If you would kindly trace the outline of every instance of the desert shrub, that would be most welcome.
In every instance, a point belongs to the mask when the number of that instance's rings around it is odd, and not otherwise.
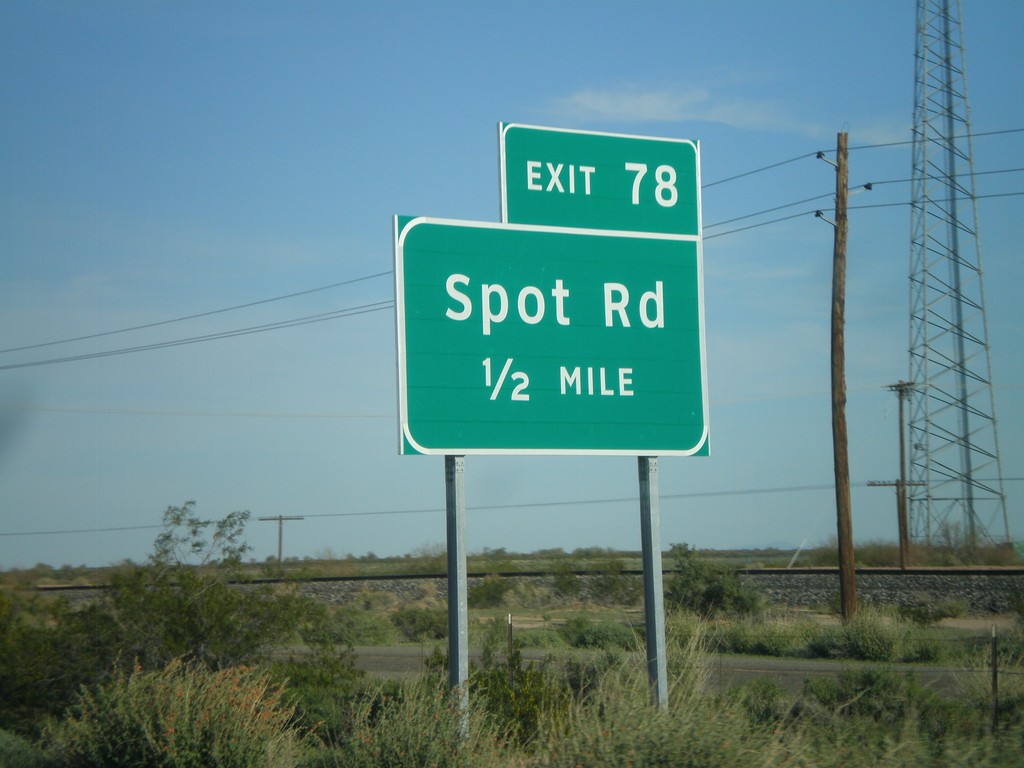
[[[948,642],[934,632],[927,631],[909,632],[904,641],[901,660],[907,662],[934,663],[948,659],[951,655],[950,646]]]
[[[506,595],[512,586],[511,580],[495,575],[488,575],[468,589],[467,596],[468,606],[472,608],[491,608],[500,606],[504,603]]]
[[[937,661],[948,652],[938,634],[924,632],[899,616],[897,611],[864,606],[852,620],[843,625],[824,628],[807,643],[808,656],[825,658],[845,658],[881,662],[910,661]]]
[[[536,737],[543,720],[561,719],[568,706],[569,694],[567,687],[552,674],[544,663],[524,666],[521,645],[515,638],[509,646],[499,621],[494,621],[492,631],[486,633],[482,652],[481,665],[470,674],[470,695],[490,716],[495,724],[509,740],[520,745],[529,743]]]
[[[729,614],[751,614],[760,610],[764,601],[761,595],[741,582],[737,570],[733,567],[720,566],[702,559],[687,544],[673,544],[669,556],[673,564],[674,572],[668,577],[665,587],[665,603],[667,607],[693,611],[706,616],[724,613]]]
[[[118,630],[112,617],[99,605],[88,605],[75,609],[64,599],[47,599],[37,595],[26,596],[18,592],[0,591],[0,723],[0,727],[37,736],[37,725],[45,716],[58,714],[73,700],[79,686],[96,682],[108,674],[118,654]]]
[[[590,700],[571,710],[569,723],[563,729],[547,731],[539,761],[540,765],[615,768],[630,766],[672,766],[676,768],[743,768],[781,764],[777,741],[768,729],[751,729],[747,714],[740,705],[694,694],[688,683],[671,686],[669,711],[652,711],[646,675],[634,674],[608,678]]]
[[[424,544],[414,549],[411,553],[406,555],[402,562],[402,570],[407,573],[422,574],[445,574],[447,570],[447,550],[444,544]]]
[[[867,717],[877,722],[891,725],[901,723],[905,718],[911,704],[913,679],[910,675],[902,676],[890,670],[878,669],[868,669],[853,671],[843,671],[837,678],[817,677],[809,679],[805,685],[804,694],[834,714],[846,717]]]
[[[557,629],[546,627],[537,627],[539,628],[515,629],[515,638],[521,643],[523,648],[542,649],[551,650],[565,648],[567,644],[564,635]]]
[[[939,696],[936,692],[922,687],[912,673],[903,674],[883,669],[867,669],[854,671],[845,671],[836,678],[815,678],[807,681],[801,701],[795,709],[798,718],[817,707],[823,707],[830,716],[839,720],[860,720],[872,723],[872,731],[864,734],[872,739],[895,739],[909,731],[924,739],[934,757],[948,750],[949,743],[961,739],[973,741],[985,730],[989,715],[989,702],[972,702],[955,698]]]
[[[720,650],[733,653],[782,657],[791,655],[806,645],[809,633],[805,627],[797,623],[778,619],[754,619],[746,617],[732,621],[720,628],[715,637],[716,645]]]
[[[604,649],[608,648],[628,650],[636,648],[638,644],[638,639],[635,629],[617,622],[608,621],[594,622],[586,617],[581,616],[568,619],[559,630],[571,647],[583,649]]]
[[[555,594],[552,588],[548,586],[529,579],[513,579],[511,587],[505,597],[505,603],[517,607],[536,609],[552,605],[555,601]]]
[[[852,620],[843,626],[843,656],[862,659],[866,662],[895,662],[903,657],[909,634],[909,626],[893,611],[865,607],[858,611]]]
[[[161,671],[147,672],[137,667],[130,673],[118,672],[110,682],[90,690],[85,688],[65,719],[52,727],[45,736],[50,750],[61,767],[95,766],[144,768],[148,766],[178,766],[219,768],[286,765],[295,762],[307,737],[292,722],[293,710],[282,701],[282,689],[273,685],[265,673],[241,667],[212,672],[198,665],[174,661]]]
[[[455,697],[430,678],[422,678],[414,683],[384,684],[369,691],[351,704],[347,719],[349,730],[343,739],[304,764],[304,768],[327,768],[332,765],[347,768],[379,768],[383,766],[398,768],[446,768],[457,765],[502,765],[508,762],[499,756],[502,750],[501,740],[482,712],[473,705],[464,716]]]
[[[696,614],[684,612],[672,612],[666,615],[666,641],[669,647],[669,654],[670,658],[677,652],[689,646],[695,639],[703,643],[707,641],[708,630],[706,621]]]
[[[947,598],[932,602],[926,598],[919,601],[916,605],[899,607],[899,611],[901,616],[921,626],[936,624],[943,619],[960,617],[967,613],[968,607],[965,601],[952,598]]]
[[[344,645],[382,645],[391,642],[395,635],[395,625],[386,618],[376,613],[365,610],[354,605],[344,605],[336,609],[326,621],[325,630],[329,639],[334,643]]]
[[[818,632],[810,637],[806,646],[808,656],[815,658],[839,658],[845,654],[844,631],[841,626],[825,626]]]
[[[249,513],[233,512],[220,521],[202,520],[196,513],[193,501],[178,507],[169,507],[164,514],[164,528],[154,541],[154,551],[145,565],[127,564],[111,575],[111,584],[94,603],[73,607],[62,599],[0,596],[0,726],[31,732],[45,715],[56,715],[72,701],[80,685],[94,685],[109,679],[118,660],[153,671],[181,657],[214,669],[267,660],[271,649],[298,637],[318,646],[331,643],[322,626],[327,614],[323,606],[299,595],[295,589],[231,583],[240,576],[241,557],[248,549],[241,539]],[[336,655],[345,654],[345,649],[333,645],[327,650]]]
[[[391,616],[391,620],[404,639],[411,642],[417,642],[443,639],[447,637],[448,629],[448,622],[447,609],[439,607],[407,607],[399,610]]]
[[[579,597],[582,591],[582,585],[579,577],[574,571],[578,569],[578,563],[572,560],[559,560],[554,567],[553,578],[553,588],[558,596],[574,599]]]
[[[844,655],[850,658],[871,661],[894,661],[900,658],[906,636],[906,630],[895,616],[863,609],[853,619],[844,625],[843,642]]]
[[[598,563],[595,568],[597,572],[590,577],[589,588],[591,598],[598,603],[606,605],[632,605],[636,603],[642,591],[642,584],[637,577],[624,573],[625,565],[621,559],[611,558]]]
[[[788,709],[788,697],[779,683],[769,678],[760,678],[730,691],[730,697],[733,701],[737,701],[746,713],[752,723],[759,725],[774,725],[783,719]]]
[[[22,736],[0,729],[0,766],[7,768],[51,768],[54,764],[51,758],[39,747]]]
[[[220,520],[203,520],[197,515],[193,501],[178,507],[168,507],[163,518],[164,529],[155,539],[153,552],[145,565],[130,565],[113,575],[105,607],[115,617],[120,633],[118,640],[121,657],[139,663],[144,669],[159,669],[175,659],[186,658],[214,669],[263,661],[271,648],[296,634],[325,636],[321,627],[326,615],[323,606],[289,588],[275,589],[269,585],[239,585],[232,582],[245,581],[240,561],[249,548],[242,539],[249,512],[233,512]]]
[[[365,611],[375,611],[379,612],[391,608],[397,601],[396,595],[387,591],[366,589],[364,588],[357,593],[355,601]]]
[[[604,649],[599,653],[573,654],[567,657],[563,657],[561,667],[562,678],[569,693],[574,701],[581,702],[588,700],[599,688],[603,679],[613,670],[621,669],[623,662],[623,651],[616,649]]]

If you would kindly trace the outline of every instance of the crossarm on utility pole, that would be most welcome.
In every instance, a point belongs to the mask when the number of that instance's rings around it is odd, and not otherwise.
[[[304,516],[291,516],[277,515],[275,516],[258,517],[258,521],[276,521],[278,524],[278,549],[277,558],[279,567],[282,563],[283,528],[284,521],[299,520],[303,520]]]

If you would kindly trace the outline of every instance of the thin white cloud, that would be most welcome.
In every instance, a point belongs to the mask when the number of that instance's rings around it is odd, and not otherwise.
[[[763,99],[719,98],[707,89],[645,89],[635,86],[624,86],[619,88],[597,89],[583,89],[552,101],[549,109],[561,119],[624,122],[712,122],[737,128],[794,134],[817,139],[831,137],[836,129],[819,121],[810,121],[793,114],[781,104]],[[894,141],[906,138],[910,127],[905,121],[883,118],[864,121],[862,135],[870,141]]]
[[[622,122],[666,122],[699,121],[715,122],[735,127],[777,130],[815,135],[820,131],[819,127],[796,119],[786,114],[778,105],[764,101],[725,100],[716,98],[706,89],[673,90],[669,89],[647,90],[632,86],[613,89],[584,89],[552,101],[551,109],[562,117],[577,119],[604,120]]]
[[[677,92],[667,91],[643,91],[627,88],[616,90],[585,89],[555,100],[552,109],[569,117],[621,121],[678,121],[688,119],[702,119],[694,116],[703,112],[709,99],[708,93],[702,89]]]

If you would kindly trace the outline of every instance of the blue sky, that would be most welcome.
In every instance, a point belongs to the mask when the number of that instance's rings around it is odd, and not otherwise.
[[[812,153],[834,149],[837,131],[850,133],[850,184],[892,181],[851,198],[846,350],[854,538],[896,539],[894,494],[863,483],[897,477],[897,398],[883,387],[907,377],[909,230],[910,152],[908,141],[913,111],[914,3],[865,1],[842,12],[826,2],[512,3],[4,3],[0,12],[0,350],[0,363],[0,568],[38,563],[99,565],[147,556],[164,508],[195,498],[200,514],[305,515],[285,528],[285,555],[400,554],[444,543],[443,462],[437,457],[398,456],[394,315],[378,303],[393,300],[393,214],[495,221],[499,219],[498,121],[700,140],[703,183],[705,297],[712,456],[661,459],[661,539],[704,547],[820,544],[835,534],[828,363],[832,229],[808,211],[829,207],[835,173]],[[468,550],[603,546],[639,548],[636,465],[630,457],[468,457]],[[1021,196],[979,201],[999,435],[1013,534],[1024,537],[1024,429]],[[1024,168],[1024,133],[980,134],[1024,128],[1024,5],[993,1],[963,4],[976,171]],[[202,342],[45,365],[24,364],[250,329],[350,309],[360,314]],[[276,525],[253,521],[247,535],[258,560],[276,552]],[[1024,191],[1018,171],[978,177],[980,195]],[[817,196],[821,199],[732,224],[714,224]],[[36,345],[141,326],[138,330],[42,347]],[[712,183],[799,156],[803,159],[720,184]],[[736,231],[800,211],[807,215]]]

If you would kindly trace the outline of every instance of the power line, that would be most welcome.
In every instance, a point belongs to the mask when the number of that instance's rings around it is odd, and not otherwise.
[[[816,156],[818,152],[814,151],[752,170],[702,185],[702,190],[715,186],[779,167],[810,157]]]
[[[813,151],[780,161],[729,177],[705,184],[700,188],[705,189],[776,168],[811,157],[816,157],[820,152]],[[849,151],[892,147],[909,145],[913,144],[913,139],[863,145],[849,147]],[[993,131],[972,133],[970,137],[975,138],[1024,132],[1024,128],[1014,128]],[[830,153],[836,150],[823,150],[824,153]],[[965,138],[964,136],[954,138]]]
[[[1024,171],[1024,167],[1018,168],[998,169],[994,170],[975,172],[974,177],[980,176],[1009,173],[1015,173]],[[861,186],[879,186],[887,184],[904,183],[909,183],[914,180],[910,178],[903,178],[901,179],[892,179],[877,181],[873,181]]]
[[[661,494],[660,498],[664,500],[757,495],[827,491],[833,490],[834,485],[822,484],[754,488],[668,494]],[[628,497],[588,499],[468,506],[467,511],[496,511],[512,509],[523,509],[623,503],[635,503],[636,496]],[[160,529],[163,525],[144,525],[75,529],[11,532],[0,532],[0,537],[10,537],[115,532]],[[383,510],[363,512],[348,512],[313,514],[303,514],[304,519],[320,518],[369,517],[444,513],[443,507],[394,510]],[[1003,477],[1004,482],[1024,482],[1024,477]],[[872,480],[851,483],[853,487],[866,488]]]
[[[733,234],[747,230],[766,226],[788,220],[814,214],[815,210],[810,210],[770,220],[737,228],[727,231],[704,236],[704,240],[707,240]]]
[[[209,334],[149,344],[104,351],[4,365],[0,366],[0,371],[93,359],[198,343],[288,328],[374,312],[394,308],[393,300],[387,299],[368,304],[282,321]]]
[[[817,214],[818,210],[807,210],[797,213],[713,234],[704,236],[704,240],[730,235],[747,230],[761,227],[804,216]],[[848,206],[847,210],[911,206],[913,201],[899,201],[901,202],[855,205]],[[1018,196],[1024,195],[1024,192],[1006,192],[1004,193],[995,193],[970,197],[959,197],[955,200],[964,200],[971,199],[976,200]],[[933,201],[936,202],[951,202],[951,199]],[[751,214],[743,218],[749,218],[760,214]],[[782,206],[773,210],[789,206]]]
[[[742,220],[759,216],[805,203],[835,196],[833,192],[826,193],[761,210],[703,226],[704,230],[710,229]],[[890,179],[878,181],[872,181],[862,184],[851,186],[851,190],[870,190],[874,187],[888,184],[909,183],[913,179],[907,178],[903,179]],[[999,169],[974,173],[976,176],[1021,172],[1024,168],[1011,168],[1007,169]],[[976,199],[998,195],[980,195]],[[772,220],[780,221],[785,219]]]
[[[1010,128],[984,132],[972,132],[968,137],[967,133],[949,137],[953,139],[976,138],[1015,133],[1024,132],[1024,128]],[[914,144],[914,139],[889,142],[885,142],[848,147],[850,151],[869,149],[886,148],[896,146],[904,146]],[[935,144],[939,139],[929,137],[928,141]]]
[[[66,406],[0,402],[0,410],[107,415],[130,415],[210,418],[214,417],[237,418],[292,419],[396,419],[396,413],[289,412],[179,410],[175,409],[78,407]]]
[[[705,230],[742,220],[762,215],[797,205],[831,197],[835,194],[830,192],[790,203],[785,204],[721,221],[712,224],[704,225]]]
[[[141,530],[162,529],[163,525],[152,524],[154,525],[121,526],[97,528],[31,531],[25,532],[0,532],[0,537],[38,536],[47,535],[64,535],[77,534],[96,533],[119,532]]]
[[[190,315],[113,330],[5,349],[0,349],[0,354],[30,350],[50,346],[87,340],[152,328],[199,318],[206,317],[307,295],[393,274],[392,270],[377,273],[283,295]]]

